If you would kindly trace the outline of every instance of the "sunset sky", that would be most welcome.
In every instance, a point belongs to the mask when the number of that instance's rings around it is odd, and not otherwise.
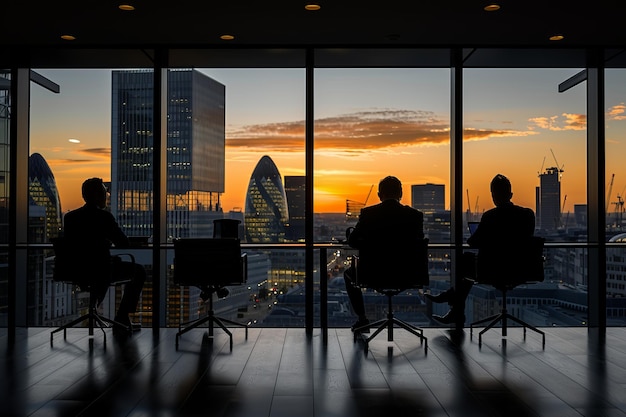
[[[444,183],[448,192],[450,170],[449,117],[449,69],[319,69],[315,74],[315,212],[345,212],[346,199],[364,202],[370,189],[374,185],[368,204],[377,202],[375,186],[386,175],[397,175],[405,186],[403,203],[410,204],[410,184]],[[578,69],[560,70],[466,70],[464,74],[464,188],[469,196],[470,208],[481,212],[492,207],[488,187],[490,179],[497,173],[507,175],[513,183],[514,202],[533,208],[539,171],[552,166],[562,168],[562,197],[566,196],[565,211],[573,211],[573,204],[586,204],[586,148],[585,85],[581,84],[564,93],[557,93],[558,84],[577,73]],[[304,175],[305,164],[304,145],[304,69],[213,69],[201,71],[226,86],[226,191],[221,202],[225,211],[244,206],[246,188],[253,169],[263,155],[270,155],[282,175]],[[61,94],[55,94],[33,84],[31,92],[31,152],[41,152],[54,173],[61,197],[63,212],[82,205],[79,190],[84,179],[95,175],[110,180],[111,75],[109,70],[36,70],[61,86]],[[607,185],[613,172],[615,177],[611,201],[626,191],[626,169],[621,161],[626,150],[624,135],[626,127],[626,72],[608,71],[607,76],[606,116],[607,120]],[[68,139],[79,139],[80,143],[70,143]]]

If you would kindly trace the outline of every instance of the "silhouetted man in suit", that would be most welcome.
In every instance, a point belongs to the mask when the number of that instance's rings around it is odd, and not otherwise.
[[[490,186],[493,201],[496,207],[485,212],[476,230],[468,239],[467,243],[472,248],[478,249],[479,254],[486,254],[504,250],[515,250],[515,245],[521,242],[526,242],[534,235],[535,217],[531,209],[512,204],[511,182],[504,175],[498,174],[492,180]],[[457,288],[452,288],[436,296],[425,295],[434,302],[448,302],[451,308],[448,313],[443,316],[433,315],[432,318],[444,324],[455,324],[459,327],[463,326],[465,319],[465,302],[476,277],[476,255],[471,252],[465,252],[463,258],[463,273],[464,277]]]
[[[106,208],[107,189],[101,178],[92,178],[86,180],[82,185],[82,195],[85,203],[82,207],[64,214],[64,235],[77,253],[77,259],[85,269],[85,274],[92,286],[96,300],[96,306],[101,303],[111,283],[130,278],[130,282],[126,283],[122,299],[114,320],[130,327],[131,325],[129,314],[134,313],[146,278],[146,271],[141,265],[124,261],[117,257],[111,257],[110,251],[111,243],[117,248],[128,248],[130,244],[129,240],[117,223],[114,217]]]
[[[381,201],[379,204],[362,209],[357,223],[348,236],[348,243],[352,248],[361,249],[369,245],[384,250],[386,241],[399,243],[424,239],[423,226],[423,213],[400,203],[402,195],[402,185],[399,179],[392,176],[388,176],[380,181],[378,188],[378,196]],[[369,321],[366,316],[362,292],[360,288],[356,286],[354,280],[355,274],[354,267],[350,266],[344,274],[347,293],[353,310],[358,317],[357,322],[353,325],[352,329],[369,325]],[[398,261],[390,257],[390,262]]]

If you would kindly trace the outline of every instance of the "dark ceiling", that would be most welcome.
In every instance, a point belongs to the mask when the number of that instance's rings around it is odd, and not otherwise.
[[[500,0],[501,10],[494,12],[483,11],[488,1],[470,0],[428,1],[388,0],[381,2],[368,2],[349,0],[320,0],[321,10],[305,11],[305,1],[287,0],[250,1],[246,0],[190,0],[164,1],[151,0],[29,1],[21,0],[3,4],[3,22],[0,26],[0,46],[16,50],[47,49],[156,48],[162,46],[173,48],[282,48],[310,46],[333,48],[385,48],[398,46],[416,48],[514,48],[559,49],[603,47],[621,50],[626,44],[626,0],[600,0],[581,2],[567,0]],[[117,7],[124,2],[135,6],[135,11],[122,11]],[[564,40],[556,42],[548,39],[554,34],[563,34]],[[75,41],[64,41],[60,37],[66,33],[76,37]],[[222,34],[234,35],[234,40],[226,41],[219,39]]]

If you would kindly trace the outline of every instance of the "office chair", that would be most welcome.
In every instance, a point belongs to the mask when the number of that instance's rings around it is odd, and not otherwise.
[[[394,325],[402,328],[418,337],[426,350],[428,349],[427,339],[423,334],[423,329],[420,328],[394,317],[392,300],[394,296],[407,290],[421,288],[429,283],[428,262],[428,239],[422,239],[414,242],[404,242],[400,245],[382,242],[380,246],[360,248],[358,256],[354,256],[353,260],[356,273],[355,282],[359,287],[373,289],[387,297],[387,317],[376,321],[365,326],[354,329],[354,341],[360,336],[364,343],[367,352],[369,342],[377,336],[382,330],[387,329],[388,341],[393,341]],[[365,327],[376,328],[369,337],[361,332]]]
[[[473,337],[473,327],[483,323],[489,324],[479,332],[479,347],[482,346],[482,335],[497,324],[501,323],[503,339],[507,336],[507,321],[510,320],[522,326],[525,341],[527,328],[536,332],[542,336],[542,348],[545,348],[545,333],[528,323],[510,314],[507,309],[507,292],[520,285],[544,281],[543,264],[545,260],[543,250],[545,239],[540,237],[534,237],[528,241],[517,242],[510,246],[486,249],[481,249],[476,259],[476,282],[480,284],[488,284],[502,292],[501,312],[470,324],[470,337]]]
[[[103,300],[96,300],[91,283],[90,276],[95,271],[112,271],[111,262],[121,261],[122,257],[128,258],[131,262],[135,263],[134,255],[127,253],[119,254],[108,259],[95,259],[90,249],[79,244],[71,242],[63,237],[51,238],[55,257],[54,261],[53,280],[74,285],[82,291],[89,292],[89,304],[87,312],[74,320],[52,331],[50,335],[51,345],[55,333],[62,331],[66,340],[67,330],[85,321],[88,321],[89,334],[91,338],[94,334],[94,327],[98,327],[102,330],[104,337],[104,342],[106,346],[106,335],[105,328],[112,328],[131,333],[133,328],[97,313],[98,302]],[[117,285],[129,282],[132,277],[125,277],[119,280],[109,279],[110,285]]]
[[[247,280],[247,254],[241,253],[240,240],[233,238],[181,238],[174,241],[174,281],[180,286],[196,286],[202,290],[208,303],[207,316],[180,324],[178,333],[176,335],[176,347],[178,347],[179,339],[183,334],[208,322],[208,335],[212,338],[214,325],[218,326],[229,336],[231,351],[233,344],[232,334],[224,323],[245,328],[245,337],[248,338],[248,325],[216,316],[213,307],[213,295],[226,286],[244,284]]]

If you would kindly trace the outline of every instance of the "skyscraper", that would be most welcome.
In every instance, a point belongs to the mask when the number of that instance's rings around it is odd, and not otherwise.
[[[167,232],[169,238],[186,237],[212,237],[212,219],[223,217],[220,199],[224,189],[225,153],[225,86],[195,70],[169,70],[168,75],[167,178]],[[111,205],[120,225],[128,235],[152,235],[152,198],[153,110],[152,106],[153,88],[153,72],[148,70],[112,71],[112,180]]]
[[[297,241],[304,240],[305,236],[305,206],[306,176],[284,176],[285,190],[287,200],[289,216],[289,221],[287,231],[287,240],[292,241]]]
[[[425,213],[433,213],[437,211],[445,211],[445,185],[441,184],[436,184],[428,183],[426,184],[411,185],[411,205],[412,207]]]
[[[244,216],[245,220],[245,233],[246,241],[252,243],[280,243],[285,241],[286,229],[289,217],[287,199],[280,174],[272,159],[266,155],[259,160],[251,176],[246,195]]]
[[[539,175],[540,181],[540,185],[537,190],[536,195],[536,210],[538,219],[539,229],[547,231],[553,231],[557,229],[561,226],[561,205],[560,170],[556,167],[550,167],[545,170],[545,172]]]
[[[50,238],[58,236],[61,229],[62,222],[61,215],[61,204],[54,176],[49,166],[41,154],[37,153],[33,153],[29,158],[29,207],[37,206],[43,207],[45,214],[45,235],[41,239],[28,239],[32,242],[49,242]],[[29,226],[29,234],[31,228]]]

